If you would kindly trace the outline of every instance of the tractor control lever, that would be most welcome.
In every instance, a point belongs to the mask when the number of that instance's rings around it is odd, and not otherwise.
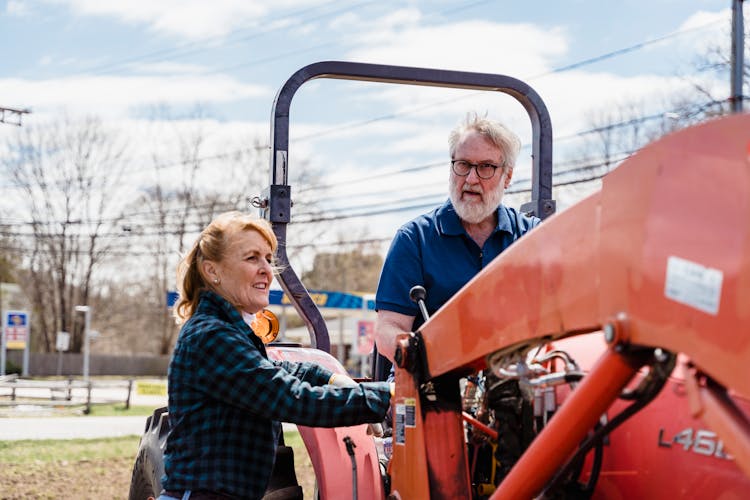
[[[426,291],[424,287],[420,285],[416,285],[410,289],[409,296],[412,301],[418,304],[421,313],[425,322],[429,319],[429,314],[426,308],[424,301],[426,297]]]
[[[409,338],[403,340],[398,343],[394,356],[394,361],[397,366],[413,373],[417,367],[417,362],[421,348],[421,338],[419,334],[413,332],[409,334]],[[422,286],[418,285],[410,288],[409,296],[412,301],[417,303],[425,322],[430,318],[424,300],[426,297],[426,289]]]

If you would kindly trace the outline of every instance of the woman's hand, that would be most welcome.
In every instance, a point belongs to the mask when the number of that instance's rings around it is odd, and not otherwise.
[[[359,384],[348,376],[340,373],[334,373],[329,380],[328,384],[340,387],[355,387]],[[383,426],[379,423],[368,423],[367,435],[373,435],[377,437],[382,437],[383,433]],[[392,395],[393,391],[391,391]]]
[[[356,381],[346,375],[338,373],[334,373],[329,380],[328,384],[340,387],[354,387],[358,385]]]

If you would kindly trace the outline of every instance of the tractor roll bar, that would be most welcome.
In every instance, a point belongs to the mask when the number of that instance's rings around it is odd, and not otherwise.
[[[278,277],[280,284],[307,325],[314,346],[325,351],[330,351],[330,341],[325,323],[317,307],[289,263],[286,248],[286,227],[291,217],[291,188],[288,183],[289,112],[292,98],[301,85],[310,80],[318,78],[326,78],[493,91],[501,92],[513,96],[526,110],[532,123],[532,200],[521,207],[522,212],[531,213],[543,219],[555,212],[555,202],[551,199],[552,179],[552,130],[550,117],[542,99],[529,85],[517,79],[503,75],[337,61],[325,61],[311,64],[302,68],[293,74],[279,90],[273,105],[271,127],[271,156],[270,183],[261,202],[262,215],[271,222],[279,243],[277,261],[282,270]]]

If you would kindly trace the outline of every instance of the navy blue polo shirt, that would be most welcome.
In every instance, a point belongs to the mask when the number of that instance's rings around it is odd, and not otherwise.
[[[376,309],[391,311],[416,317],[413,332],[423,323],[418,307],[409,297],[409,290],[416,285],[423,285],[427,291],[426,308],[431,315],[514,241],[540,222],[539,218],[522,216],[515,209],[500,205],[498,209],[498,224],[481,249],[464,229],[451,202],[447,200],[443,205],[428,213],[415,218],[400,228],[392,242],[383,267],[376,296]]]

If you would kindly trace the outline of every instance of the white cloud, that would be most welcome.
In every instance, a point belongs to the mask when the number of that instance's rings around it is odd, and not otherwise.
[[[589,73],[582,71],[572,71],[558,74],[539,80],[535,85],[538,91],[546,101],[551,115],[556,135],[566,135],[591,127],[585,121],[585,110],[608,110],[625,103],[640,102],[654,110],[663,105],[663,97],[671,94],[676,95],[691,88],[691,83],[683,78],[642,75],[630,77],[625,77],[607,73]]]
[[[421,12],[415,8],[409,8],[407,9],[399,9],[383,17],[380,21],[384,27],[386,27],[391,30],[396,30],[394,29],[416,26],[422,18]]]
[[[495,73],[524,77],[549,71],[556,59],[564,55],[568,48],[567,37],[562,29],[544,29],[528,24],[505,24],[482,21],[473,21],[433,26],[420,26],[421,13],[413,9],[402,9],[377,20],[369,20],[367,25],[356,26],[356,18],[349,17],[351,32],[363,33],[356,41],[357,47],[347,54],[347,59],[375,63]],[[361,86],[342,98],[351,100],[353,107],[363,107],[366,100],[382,115],[394,114],[396,118],[369,125],[366,129],[354,128],[336,134],[336,140],[364,133],[375,139],[365,149],[371,148],[375,154],[385,141],[389,151],[401,157],[411,157],[422,153],[439,155],[444,153],[447,133],[470,109],[503,119],[523,136],[530,136],[530,127],[524,110],[510,97],[487,93],[478,96],[476,92],[413,86],[370,86]]]
[[[381,26],[359,38],[360,46],[349,52],[349,59],[376,63],[441,68],[491,73],[533,75],[547,70],[554,59],[565,54],[568,48],[568,40],[561,29],[545,29],[529,24],[506,24],[483,21],[469,21],[436,26],[416,26],[404,20],[409,17],[395,15],[379,22]]]
[[[349,98],[363,106],[365,98],[371,100],[370,106],[381,111],[381,116],[393,116],[362,126],[339,127],[334,135],[326,135],[316,144],[307,144],[315,161],[325,165],[337,165],[336,169],[328,169],[331,184],[341,181],[341,171],[363,176],[365,163],[376,171],[391,170],[422,165],[447,158],[447,133],[468,110],[475,110],[502,121],[519,134],[527,146],[531,140],[531,126],[525,111],[512,98],[489,92],[483,93],[421,87],[390,86],[383,90],[357,93]],[[636,102],[646,115],[664,110],[669,98],[692,89],[692,84],[683,78],[645,75],[627,77],[603,72],[594,73],[579,70],[550,75],[529,82],[544,99],[552,118],[554,137],[570,136],[592,127],[587,118],[587,110],[613,110],[615,119],[620,106]],[[389,185],[398,192],[408,185],[410,194],[423,192],[440,193],[445,179],[439,168],[421,173],[422,177],[415,185],[400,175],[395,188],[394,178],[385,178],[353,188],[346,187],[348,195],[355,197],[366,195],[368,190],[379,192]],[[523,149],[515,174],[519,181],[530,176],[530,149]],[[555,146],[554,156],[558,162],[569,158],[569,148],[577,146],[575,141],[566,141]],[[358,143],[354,153],[342,160],[340,153],[349,143],[363,137],[368,138]],[[567,206],[574,198],[561,198],[561,206]],[[321,127],[308,124],[309,129],[321,131]],[[337,191],[333,190],[331,195],[336,197]]]
[[[79,15],[97,15],[115,18],[127,23],[146,24],[154,31],[192,39],[225,35],[240,27],[246,27],[258,22],[271,11],[304,6],[319,3],[319,0],[276,0],[272,3],[262,0],[214,0],[210,2],[202,0],[131,0],[123,2],[117,1],[85,0],[47,0],[52,2],[66,4]]]
[[[686,19],[680,26],[678,31],[691,31],[681,37],[681,41],[682,45],[687,45],[691,47],[720,47],[724,50],[729,50],[731,42],[731,37],[729,36],[731,19],[731,9],[725,9],[717,12],[698,11]],[[747,14],[744,19],[748,20]]]
[[[651,110],[658,111],[668,96],[688,90],[691,86],[686,79],[645,74],[634,76],[582,70],[553,73],[554,68],[568,62],[569,34],[561,28],[522,24],[495,23],[487,21],[471,21],[435,26],[418,26],[419,16],[402,11],[381,19],[370,22],[369,31],[362,30],[358,45],[347,54],[349,59],[366,62],[506,74],[524,80],[537,90],[546,103],[555,127],[555,135],[575,133],[588,127],[584,112],[588,109],[604,109],[627,102],[644,102]],[[367,132],[391,140],[389,148],[400,153],[434,150],[434,140],[440,137],[442,147],[445,132],[468,110],[487,111],[489,115],[503,119],[528,142],[530,138],[530,130],[525,112],[518,112],[517,103],[509,104],[490,94],[478,98],[473,92],[453,93],[445,89],[400,86],[358,91],[356,99],[373,98],[383,113],[411,115],[421,128],[413,130],[395,122],[388,122],[388,127],[368,128]],[[684,22],[680,30],[705,26],[728,14],[723,13],[699,13]],[[705,29],[695,33],[716,32],[716,29]]]
[[[8,0],[6,7],[6,12],[9,16],[22,17],[29,15],[31,13],[31,9],[29,3],[21,0]]]
[[[697,11],[685,20],[679,28],[679,31],[698,28],[721,21],[729,21],[731,18],[731,9],[725,9],[717,12]]]
[[[188,75],[205,74],[211,70],[202,65],[176,62],[157,62],[153,63],[134,63],[127,66],[135,72],[142,75],[145,74],[184,75]]]
[[[0,79],[0,91],[5,103],[23,103],[36,111],[49,110],[53,108],[67,108],[74,112],[93,113],[109,117],[127,116],[128,112],[134,108],[158,104],[184,105],[198,102],[207,103],[224,103],[240,99],[260,97],[268,98],[273,92],[263,86],[245,84],[224,75],[191,76],[174,75],[170,76],[150,76],[128,77],[106,76],[81,76],[42,80],[31,80],[11,78]]]
[[[330,21],[327,25],[327,29],[333,30],[337,31],[359,23],[361,18],[356,14],[352,12],[348,12],[336,17]]]

